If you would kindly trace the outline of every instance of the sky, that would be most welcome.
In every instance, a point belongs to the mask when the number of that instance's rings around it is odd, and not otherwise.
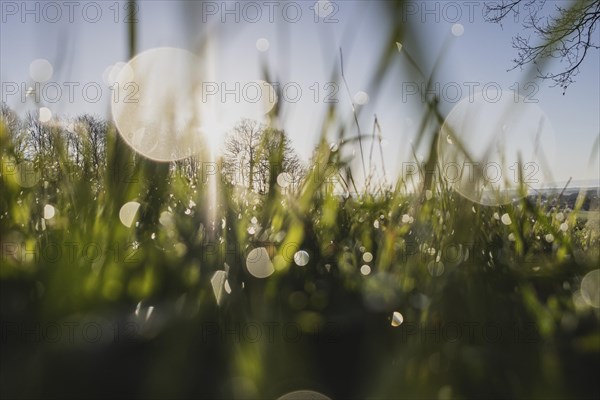
[[[518,108],[527,110],[523,119],[545,120],[541,143],[547,161],[542,165],[540,175],[546,183],[599,178],[598,155],[592,156],[592,147],[600,132],[600,54],[593,50],[582,65],[580,73],[564,95],[560,88],[551,88],[549,82],[524,80],[525,73],[518,69],[508,71],[516,54],[510,42],[517,33],[532,34],[521,27],[527,12],[510,16],[502,26],[483,20],[481,2],[415,2],[405,7],[398,18],[392,20],[383,1],[350,1],[316,2],[312,1],[203,2],[157,1],[139,1],[135,10],[128,9],[125,2],[21,2],[1,1],[0,74],[3,101],[20,113],[46,107],[53,117],[71,117],[85,112],[112,119],[111,90],[108,85],[128,58],[126,19],[131,15],[138,20],[138,54],[155,48],[184,49],[194,52],[205,68],[203,80],[231,86],[264,79],[263,66],[270,72],[270,82],[286,90],[278,101],[283,110],[280,123],[303,159],[308,160],[316,143],[331,99],[337,101],[342,120],[351,136],[358,133],[352,114],[353,102],[358,112],[362,134],[371,134],[375,114],[383,137],[383,157],[389,178],[397,177],[413,159],[412,147],[423,110],[423,101],[415,90],[420,83],[405,55],[412,53],[427,76],[431,72],[436,59],[443,53],[435,78],[442,113],[449,116],[453,109],[475,104],[471,111],[476,115],[498,105],[477,92],[483,88],[502,91],[500,96],[535,102]],[[402,49],[394,54],[388,72],[378,93],[369,93],[369,84],[391,29],[397,25],[414,28],[403,38]],[[210,141],[217,149],[228,127],[245,112],[254,117],[257,107],[219,108],[218,100],[215,108],[210,108],[208,114],[217,115],[219,130]],[[493,139],[497,132],[484,124],[465,134],[465,139],[475,152],[483,148],[484,139]],[[531,152],[532,140],[520,134],[502,143],[504,153]],[[34,87],[34,78],[42,79],[39,102],[26,94],[27,88]],[[350,93],[333,73],[340,71],[340,47],[343,53],[344,73]],[[429,150],[422,146],[416,148],[417,157],[425,158]],[[163,71],[164,82],[181,79]],[[359,151],[354,147],[355,166],[360,172]],[[546,2],[548,12],[557,4],[568,5],[568,2]],[[378,149],[374,157],[375,168],[381,173]],[[206,38],[210,38],[208,47],[197,46]],[[47,60],[52,70],[50,78],[47,63],[33,60]],[[369,152],[371,142],[365,142],[365,153]],[[513,97],[515,89],[521,97]]]

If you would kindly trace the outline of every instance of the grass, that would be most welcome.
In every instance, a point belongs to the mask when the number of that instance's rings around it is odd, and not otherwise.
[[[600,396],[596,375],[600,365],[599,313],[594,280],[600,263],[598,213],[583,196],[568,204],[556,196],[528,196],[502,206],[484,206],[465,199],[440,177],[436,133],[443,121],[435,98],[427,103],[415,147],[423,144],[431,150],[423,171],[437,171],[414,192],[409,181],[379,181],[372,171],[373,144],[381,146],[381,133],[376,118],[372,134],[346,132],[339,110],[332,104],[319,143],[302,184],[290,191],[282,188],[271,178],[268,193],[260,195],[222,183],[211,193],[202,164],[193,159],[170,164],[153,162],[133,153],[109,123],[104,128],[106,142],[99,154],[93,146],[81,145],[76,161],[64,126],[50,123],[36,125],[39,141],[31,152],[24,151],[22,130],[4,113],[0,129],[1,158],[0,195],[0,322],[1,326],[0,393],[4,398],[105,398],[110,396],[138,398],[276,398],[297,390],[310,390],[332,398],[591,398]],[[368,93],[376,94],[406,33],[396,26],[385,46]],[[363,190],[354,178],[345,151],[358,143],[366,184]],[[130,224],[121,222],[122,205],[134,201],[140,204]],[[426,79],[404,45],[402,53],[426,82],[432,83],[440,60]],[[129,24],[130,54],[136,54],[135,24]],[[268,259],[248,260],[252,250],[263,247]],[[273,273],[265,279],[251,275],[248,265]],[[92,123],[77,132],[79,138],[92,138]],[[324,139],[335,130],[339,140],[333,147]],[[389,3],[392,18],[401,2]],[[271,160],[283,159],[276,151]]]
[[[216,397],[274,397],[299,389],[311,389],[334,398],[503,397],[588,396],[598,392],[592,372],[598,368],[598,310],[588,306],[579,289],[581,278],[598,266],[598,227],[588,223],[598,214],[528,196],[506,206],[488,207],[475,204],[439,183],[428,196],[405,192],[402,185],[348,196],[340,195],[334,182],[322,179],[320,168],[312,168],[298,192],[288,193],[273,182],[267,195],[240,195],[231,185],[219,185],[216,221],[206,212],[209,196],[202,173],[191,175],[136,157],[109,127],[106,159],[132,159],[128,169],[101,168],[97,182],[61,151],[56,171],[41,168],[38,182],[30,188],[23,187],[15,170],[14,136],[2,125],[2,186],[1,219],[3,258],[1,266],[3,342],[2,389],[4,396],[44,396],[65,395],[99,397],[111,394],[158,397],[201,395]],[[246,261],[251,248],[265,247],[275,271],[268,279],[257,279],[248,272]],[[216,271],[226,270],[229,289],[218,306],[211,281]],[[118,213],[125,202],[135,200],[141,204],[130,227],[123,226]],[[338,155],[324,141],[314,162],[337,165]],[[293,259],[299,249],[308,253],[308,264],[300,267]],[[56,342],[47,331],[55,323],[62,328]],[[392,312],[402,313],[403,324],[391,327]],[[57,210],[53,218],[43,219],[46,203]],[[68,326],[75,326],[73,342],[65,332]],[[93,328],[102,334],[98,341],[91,340]],[[361,266],[369,265],[370,275],[362,275]],[[29,376],[27,385],[20,383],[20,376]]]

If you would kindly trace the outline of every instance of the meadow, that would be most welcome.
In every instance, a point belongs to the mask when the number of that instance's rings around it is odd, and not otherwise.
[[[400,181],[394,186],[353,193],[340,160],[340,149],[323,141],[299,186],[291,190],[283,180],[270,179],[268,192],[261,194],[221,181],[215,201],[210,199],[205,169],[189,160],[185,163],[157,163],[136,155],[118,136],[111,124],[105,124],[106,144],[95,158],[88,140],[95,124],[78,123],[81,159],[72,159],[63,125],[37,125],[48,144],[38,153],[18,152],[18,132],[11,131],[6,107],[2,127],[2,262],[0,271],[2,290],[2,391],[4,397],[104,397],[109,396],[274,398],[296,390],[310,390],[332,398],[503,398],[590,397],[598,393],[595,375],[599,365],[598,262],[599,238],[597,201],[584,203],[595,191],[582,191],[570,205],[558,191],[543,195],[528,195],[506,205],[486,206],[471,202],[438,180],[426,192],[408,192]],[[336,166],[337,175],[325,172],[324,166]]]
[[[409,174],[394,175],[383,155],[384,138],[375,116],[372,131],[358,125],[360,109],[353,101],[351,111],[331,103],[320,132],[309,133],[318,139],[312,157],[305,162],[293,157],[293,147],[276,124],[285,106],[275,105],[248,152],[252,160],[234,158],[241,153],[233,143],[226,152],[210,158],[201,145],[188,156],[167,160],[150,157],[125,132],[124,119],[113,107],[113,120],[85,114],[67,120],[34,112],[23,116],[3,104],[0,125],[0,397],[5,398],[121,398],[428,399],[598,398],[600,361],[600,216],[598,188],[565,187],[552,190],[533,190],[527,183],[526,168],[517,168],[509,190],[481,186],[481,175],[466,181],[449,178],[446,166],[473,161],[458,133],[446,125],[439,97],[424,96],[418,134],[411,143],[414,159],[406,161]],[[369,97],[376,98],[396,56],[415,69],[408,78],[429,85],[436,80],[444,49],[427,75],[419,68],[422,46],[409,46],[410,26],[395,23],[372,75]],[[342,50],[332,80],[347,88]],[[136,56],[136,25],[128,24],[129,56]],[[189,97],[175,97],[181,104],[158,114],[175,118]],[[394,20],[401,1],[385,4]],[[276,74],[264,66],[264,81]],[[423,160],[414,149],[428,149]],[[154,141],[152,151],[161,151],[160,141]]]

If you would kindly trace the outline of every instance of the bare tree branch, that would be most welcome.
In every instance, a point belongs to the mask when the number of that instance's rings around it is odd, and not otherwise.
[[[504,0],[499,3],[493,4],[486,4],[485,17],[487,21],[501,24],[511,13],[518,14],[524,9],[528,10],[528,14],[524,20],[523,25],[524,29],[533,32],[538,38],[534,40],[531,36],[519,35],[513,38],[513,46],[517,51],[517,56],[513,61],[514,65],[510,70],[526,67],[529,63],[535,65],[537,77],[541,79],[553,81],[552,87],[559,86],[563,89],[563,94],[579,73],[581,65],[591,49],[596,50],[600,48],[600,40],[599,35],[595,34],[600,18],[600,0],[577,0],[568,8],[554,4],[556,15],[544,16],[542,11],[546,2],[545,0]],[[550,71],[545,68],[545,61],[552,58],[559,59],[560,68],[556,71]]]

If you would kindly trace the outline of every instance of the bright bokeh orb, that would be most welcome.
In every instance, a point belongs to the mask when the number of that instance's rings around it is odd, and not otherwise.
[[[43,217],[44,219],[48,220],[54,218],[56,210],[55,209],[53,205],[47,204],[44,206]]]
[[[37,59],[32,61],[29,68],[30,75],[33,80],[39,82],[45,82],[51,79],[53,72],[53,68],[51,64],[48,60],[44,59]]]
[[[285,172],[283,172],[278,175],[277,180],[278,185],[282,188],[287,188],[292,182],[292,177],[289,173]]]
[[[362,91],[360,91],[356,93],[353,98],[354,103],[360,105],[364,105],[368,103],[369,101],[369,96],[366,92]]]
[[[467,96],[454,107],[445,120],[440,132],[438,143],[438,152],[442,179],[452,188],[471,201],[486,205],[499,205],[508,203],[518,197],[517,189],[521,184],[527,189],[540,187],[548,177],[545,173],[555,153],[555,135],[549,119],[538,105],[512,91],[504,91],[488,87],[487,89]]]
[[[112,116],[119,133],[128,144],[141,155],[157,161],[174,161],[198,154],[205,148],[201,130],[200,100],[198,95],[201,91],[201,60],[188,51],[174,48],[159,48],[146,51],[133,58],[124,66],[120,66],[116,77],[111,69],[109,80],[115,77],[112,97]]]
[[[586,274],[582,280],[580,289],[582,297],[586,304],[594,308],[600,308],[600,269],[596,269]]]
[[[263,247],[259,247],[252,250],[248,253],[246,261],[246,265],[248,272],[252,275],[257,278],[265,278],[270,276],[274,271],[274,267],[269,256],[267,249]]]
[[[294,255],[294,262],[299,266],[306,266],[308,263],[310,258],[309,253],[303,250],[299,250],[301,251],[297,251]]]
[[[270,45],[269,41],[265,38],[261,38],[256,41],[256,48],[261,52],[265,52],[269,50],[270,46]]]
[[[454,23],[451,29],[452,34],[457,37],[462,36],[464,33],[464,27],[462,24],[458,23],[455,24]]]
[[[399,312],[393,312],[391,326],[396,327],[400,326],[403,322],[404,320],[403,315]]]
[[[46,107],[41,107],[39,110],[39,118],[38,116],[39,121],[43,123],[48,122],[52,119],[52,113],[50,109]]]
[[[330,400],[330,398],[318,392],[313,391],[309,390],[299,390],[292,392],[288,393],[278,398],[277,400]]]
[[[137,201],[132,201],[124,204],[121,208],[119,212],[119,218],[122,224],[127,227],[130,228],[132,225],[140,205]]]

